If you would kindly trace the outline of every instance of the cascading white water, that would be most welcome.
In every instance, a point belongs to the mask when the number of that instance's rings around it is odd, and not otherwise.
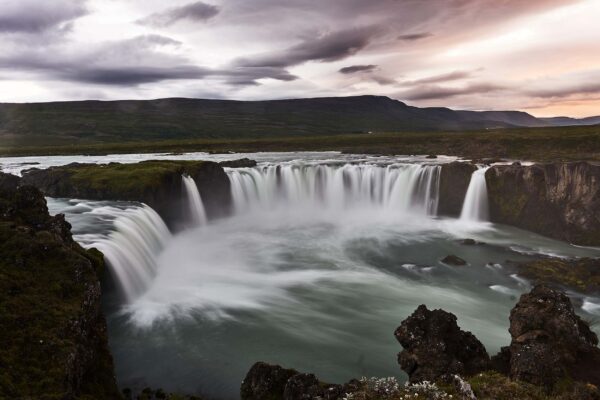
[[[488,168],[489,167],[482,167],[473,172],[464,201],[461,213],[460,219],[464,221],[487,221],[489,218],[489,210],[486,180],[485,179],[485,174]]]
[[[106,238],[100,240],[93,245],[102,251],[109,266],[128,301],[132,301],[144,292],[149,286],[157,272],[156,259],[159,254],[171,237],[170,231],[159,215],[152,208],[145,206],[127,210],[114,221],[114,231]]]
[[[205,210],[202,199],[194,179],[186,175],[182,175],[185,193],[187,199],[189,215],[189,221],[191,225],[196,226],[205,225],[207,221],[206,211]]]
[[[441,167],[437,166],[413,164],[395,164],[386,167],[366,164],[318,165],[281,164],[249,168],[227,169],[231,184],[234,207],[238,213],[253,208],[270,209],[281,205],[288,206],[314,206],[335,209],[365,206],[370,207],[377,207],[426,215],[436,215],[438,206],[439,179]]]

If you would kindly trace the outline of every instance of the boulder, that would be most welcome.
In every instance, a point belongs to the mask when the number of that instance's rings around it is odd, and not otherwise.
[[[449,255],[447,256],[441,260],[441,262],[448,265],[459,266],[463,266],[467,264],[467,262],[461,258],[455,255]]]
[[[537,285],[529,293],[522,295],[519,301],[510,314],[510,332],[512,340],[510,346],[510,374],[512,378],[543,386],[550,390],[561,380],[570,379],[600,385],[600,352],[597,335],[591,331],[588,324],[575,314],[572,304],[566,294],[543,285]]]
[[[240,395],[242,400],[262,400],[279,399],[283,398],[284,390],[289,379],[293,376],[299,373],[292,369],[285,369],[278,365],[272,365],[262,362],[257,362],[251,368],[242,382]]]
[[[408,375],[411,383],[426,381],[434,382],[446,376],[457,374],[467,376],[483,371],[489,367],[490,359],[483,345],[472,333],[461,330],[458,326],[456,316],[443,310],[428,310],[425,305],[420,305],[413,314],[403,321],[394,333],[396,338],[404,349],[398,356],[398,361],[401,367]]]
[[[257,362],[251,368],[242,382],[241,391],[241,400],[305,400],[318,399],[329,400],[342,399],[349,393],[355,393],[362,389],[362,384],[355,379],[345,384],[328,384],[321,381],[312,373],[300,373],[296,370],[283,368],[278,365],[273,365],[262,362]]]

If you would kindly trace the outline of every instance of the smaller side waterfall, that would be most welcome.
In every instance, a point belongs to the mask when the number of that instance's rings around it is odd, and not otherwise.
[[[156,258],[171,237],[171,233],[162,219],[152,208],[145,206],[128,210],[114,221],[115,230],[108,237],[97,242],[93,245],[104,253],[105,258],[127,300],[132,301],[146,291],[155,276],[157,271]]]
[[[206,211],[203,204],[202,199],[194,179],[186,175],[182,175],[183,183],[184,188],[187,199],[188,204],[189,220],[193,226],[198,226],[205,225],[207,221]]]
[[[461,213],[460,219],[466,221],[489,221],[489,212],[487,188],[485,176],[488,167],[483,167],[473,172],[464,201]]]

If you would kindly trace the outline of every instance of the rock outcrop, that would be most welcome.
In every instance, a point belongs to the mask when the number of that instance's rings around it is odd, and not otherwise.
[[[236,159],[238,160],[224,161],[218,163],[223,167],[238,168],[249,168],[254,167],[258,164],[257,163],[256,161],[248,158],[247,158]]]
[[[581,245],[600,245],[600,165],[582,162],[524,166],[516,165],[492,166],[486,173],[491,221],[511,225],[558,239]]]
[[[473,172],[477,170],[476,166],[470,163],[462,162],[453,162],[451,163],[442,165],[441,170],[439,188],[439,197],[438,214],[446,216],[456,217],[460,215],[465,197]]]
[[[522,295],[519,301],[510,314],[510,332],[512,339],[509,348],[503,350],[503,358],[509,361],[508,368],[511,378],[524,381],[552,389],[559,381],[567,379],[600,385],[600,351],[596,334],[591,331],[588,324],[575,314],[572,304],[565,294],[543,285],[538,285],[529,293]]]
[[[410,382],[428,381],[433,382],[447,375],[457,374],[467,376],[486,370],[489,366],[489,357],[483,345],[472,333],[461,330],[458,326],[456,316],[443,310],[428,310],[424,304],[417,308],[413,314],[403,321],[394,334],[397,339],[404,349],[398,356],[398,361],[402,369],[408,374]]]
[[[283,368],[277,365],[272,365],[262,362],[257,362],[250,369],[242,383],[240,392],[242,400],[274,400],[278,399],[287,400],[321,399],[328,400],[341,399],[346,394],[358,391],[361,387],[360,382],[353,380],[343,385],[322,383],[314,374],[306,373],[300,373],[296,370]]]
[[[585,258],[573,259],[551,258],[545,258],[537,260],[529,261],[517,264],[516,267],[519,275],[536,284],[544,284],[558,288],[569,288],[577,291],[581,293],[600,293],[600,259]]]
[[[84,250],[71,238],[70,227],[62,215],[50,217],[42,193],[34,187],[21,185],[19,178],[0,173],[0,344],[0,398],[15,399],[74,399],[78,398],[101,399],[120,399],[113,372],[112,358],[108,349],[105,320],[101,311],[99,275],[103,267],[102,255],[94,250]]]
[[[96,164],[70,164],[65,166],[53,167],[44,170],[32,169],[23,173],[23,183],[39,188],[46,196],[78,198],[97,200],[117,200],[136,201],[145,203],[154,209],[171,225],[181,217],[180,213],[183,189],[182,175],[187,174],[195,180],[209,216],[218,216],[228,213],[231,205],[230,182],[222,167],[218,163],[203,161],[145,161],[134,164],[126,164],[112,163],[104,165]]]

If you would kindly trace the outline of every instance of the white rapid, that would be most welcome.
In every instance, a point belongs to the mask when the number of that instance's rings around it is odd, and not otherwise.
[[[108,263],[111,271],[114,275],[126,298],[129,303],[145,292],[157,273],[156,259],[171,237],[171,233],[159,215],[151,208],[147,206],[125,210],[114,222],[114,231],[105,238],[99,240],[94,246],[104,253],[105,259]]]
[[[194,179],[186,175],[182,175],[184,189],[187,200],[189,216],[189,225],[196,226],[205,225],[207,220],[206,212],[198,189]]]
[[[473,172],[464,201],[460,219],[464,221],[489,221],[489,210],[487,188],[485,176],[488,167],[482,167]]]
[[[268,210],[279,207],[314,208],[336,210],[360,207],[384,209],[433,216],[437,215],[439,186],[440,166],[416,164],[395,164],[387,166],[365,164],[325,165],[280,164],[249,168],[227,169],[231,181],[233,202],[237,214],[253,209]]]

